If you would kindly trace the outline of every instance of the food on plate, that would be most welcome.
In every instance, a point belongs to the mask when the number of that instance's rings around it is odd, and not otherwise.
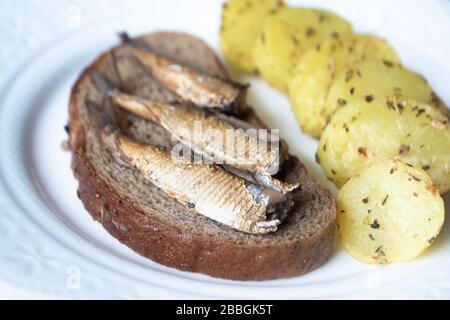
[[[219,109],[230,112],[238,113],[243,106],[245,101],[247,86],[207,74],[194,69],[186,65],[180,64],[173,60],[168,59],[150,50],[144,50],[145,47],[137,41],[130,40],[126,34],[122,34],[122,38],[127,45],[122,48],[129,50],[132,55],[146,68],[151,72],[152,76],[160,82],[170,91],[178,96],[182,101],[189,102],[204,108]]]
[[[256,280],[283,278],[301,275],[322,265],[332,253],[335,226],[336,210],[333,196],[309,177],[305,168],[295,156],[287,154],[287,148],[280,147],[280,167],[271,177],[276,181],[300,187],[282,193],[265,187],[264,183],[252,181],[254,172],[252,168],[237,174],[235,164],[226,166],[216,163],[171,163],[169,157],[174,141],[172,134],[178,130],[164,115],[164,106],[176,107],[176,114],[195,108],[216,121],[226,121],[235,128],[267,128],[243,100],[241,109],[217,108],[214,102],[207,109],[201,101],[218,93],[229,80],[226,72],[214,53],[201,40],[183,33],[159,32],[128,40],[104,53],[83,72],[73,87],[70,102],[70,146],[73,158],[72,167],[79,184],[78,195],[89,213],[115,237],[140,254],[162,264],[184,270],[202,273],[227,279]],[[176,63],[183,70],[209,76],[220,85],[181,96],[174,88],[174,83],[182,83],[185,88],[198,88],[193,78],[184,74],[181,82],[159,65],[151,70],[141,62],[148,54],[153,56],[151,61]],[[112,88],[147,102],[151,101],[152,114],[159,107],[159,119],[148,120],[147,110],[118,106]]]
[[[279,9],[274,11],[265,18],[254,52],[254,61],[261,76],[271,85],[286,93],[289,81],[297,64],[305,52],[316,47],[325,39],[331,37],[337,37],[342,34],[351,32],[351,25],[343,19],[334,14],[327,11],[301,8],[296,8],[284,6]]]
[[[427,172],[442,194],[450,189],[450,126],[449,121],[445,114],[435,107],[401,96],[394,95],[389,97],[375,97],[369,100],[352,100],[335,112],[330,122],[322,133],[317,152],[317,159],[328,177],[339,187],[343,186],[351,177],[370,165],[389,158],[397,158],[405,162],[421,168]]]
[[[314,137],[318,138],[329,119],[336,106],[336,102],[332,101],[332,108],[329,108],[326,102],[327,94],[335,78],[343,72],[348,70],[351,65],[361,60],[382,59],[396,65],[399,59],[394,49],[388,45],[385,41],[374,36],[349,33],[336,37],[332,37],[324,41],[315,48],[310,50],[304,54],[296,68],[293,76],[289,83],[289,97],[293,111],[302,129],[302,131]],[[342,85],[346,85],[352,76],[353,68],[345,74]],[[350,94],[346,91],[346,96]],[[355,81],[363,81],[359,79]]]
[[[126,165],[138,169],[142,176],[181,203],[201,214],[238,230],[251,233],[261,233],[274,232],[290,211],[294,202],[281,194],[264,188],[255,184],[246,184],[245,180],[238,177],[212,164],[180,164],[173,161],[170,151],[155,146],[140,144],[122,135],[115,133],[103,134],[103,138],[110,147],[115,155]]]
[[[223,6],[220,33],[220,48],[227,61],[235,68],[246,73],[251,73],[255,72],[255,64],[253,58],[253,51],[260,33],[263,20],[269,13],[283,6],[283,0],[229,0]]]
[[[373,164],[352,177],[341,189],[337,200],[338,210],[338,227],[342,243],[346,251],[361,262],[370,263],[390,263],[411,260],[420,255],[437,237],[443,225],[445,212],[443,200],[440,196],[438,191],[425,170],[417,168],[399,160],[388,159]]]
[[[211,114],[192,106],[178,105],[140,99],[136,97],[122,93],[112,92],[113,101],[121,107],[159,125],[170,133],[176,140],[181,142],[197,154],[216,164],[221,164],[237,170],[232,173],[240,171],[253,173],[254,182],[261,182],[264,186],[275,190],[284,193],[294,190],[299,184],[292,185],[275,179],[271,176],[277,173],[282,162],[279,141],[265,141],[259,139],[256,130],[253,135],[243,130],[236,130],[232,123],[222,118],[215,117]],[[212,133],[219,131],[221,139]],[[209,129],[211,134],[206,133]],[[232,145],[231,149],[227,149]]]
[[[411,71],[392,61],[389,61],[385,60],[376,60],[364,61],[357,63],[340,74],[333,83],[328,93],[325,105],[326,109],[325,113],[329,116],[337,109],[352,100],[366,100],[370,101],[376,98],[397,94],[399,94],[436,107],[442,111],[448,116],[450,113],[448,109],[435,93],[424,78],[418,74]]]

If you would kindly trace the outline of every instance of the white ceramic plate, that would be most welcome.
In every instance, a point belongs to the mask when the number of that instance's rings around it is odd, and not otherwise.
[[[63,127],[67,120],[67,107],[70,88],[80,71],[100,53],[117,42],[115,32],[125,29],[134,34],[159,30],[178,30],[192,33],[202,38],[218,51],[217,40],[220,12],[220,3],[193,1],[155,1],[138,4],[146,7],[141,10],[134,9],[132,16],[121,14],[95,23],[79,32],[55,41],[38,54],[34,54],[6,83],[0,99],[0,279],[9,285],[44,297],[91,298],[402,298],[450,298],[450,238],[448,223],[430,250],[416,261],[388,266],[367,266],[356,261],[339,248],[324,266],[302,277],[264,282],[241,282],[221,280],[198,274],[183,272],[157,264],[141,257],[109,235],[100,225],[92,220],[76,196],[77,184],[70,169],[70,153],[61,150],[61,144],[66,138]],[[450,16],[443,10],[444,4],[440,2],[427,3],[411,1],[344,1],[337,4],[330,1],[291,1],[331,9],[349,19],[358,31],[375,33],[388,39],[398,51],[405,65],[425,75],[440,95],[450,105],[450,64],[447,55],[450,51],[450,43],[440,39],[450,39]],[[326,186],[336,192],[313,160],[317,142],[302,134],[297,127],[286,97],[256,78],[244,78],[251,82],[250,103],[270,126],[281,129],[281,134],[289,143],[293,152],[298,155],[307,166],[311,174]],[[450,207],[450,198],[446,196],[446,206]],[[401,17],[394,12],[402,12]]]

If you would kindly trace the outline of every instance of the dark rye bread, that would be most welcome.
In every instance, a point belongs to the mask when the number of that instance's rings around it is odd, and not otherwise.
[[[72,90],[70,101],[70,144],[73,155],[72,166],[75,176],[79,182],[78,195],[87,210],[114,237],[140,254],[162,264],[183,270],[202,273],[217,277],[238,280],[260,280],[290,277],[301,275],[322,265],[332,252],[335,227],[335,201],[331,194],[308,176],[305,167],[293,156],[284,165],[278,177],[289,182],[300,181],[301,187],[294,195],[296,204],[295,209],[275,233],[262,235],[242,233],[200,215],[194,214],[153,185],[140,177],[136,171],[124,167],[114,161],[99,139],[98,113],[86,101],[90,101],[100,107],[104,106],[105,95],[91,79],[90,74],[95,71],[105,75],[111,83],[125,91],[142,97],[163,101],[172,101],[174,97],[153,80],[150,75],[143,71],[137,62],[116,47],[102,55],[82,73]],[[179,33],[159,32],[138,38],[155,50],[175,60],[189,65],[209,74],[228,77],[227,73],[211,49],[198,39],[189,35]],[[156,144],[166,145],[171,139],[163,129],[123,111],[122,129],[138,141]],[[258,125],[264,126],[254,113],[250,112],[244,119]]]

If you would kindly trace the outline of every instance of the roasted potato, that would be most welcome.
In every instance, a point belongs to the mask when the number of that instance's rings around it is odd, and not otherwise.
[[[352,177],[341,189],[337,200],[338,216],[338,226],[342,243],[345,250],[358,260],[365,263],[390,263],[410,260],[415,258],[423,252],[437,237],[443,225],[445,212],[443,200],[425,170],[413,167],[399,160],[388,159],[370,166]]]
[[[325,114],[329,116],[346,101],[358,99],[365,99],[369,100],[380,97],[396,94],[400,94],[421,102],[437,107],[448,116],[450,115],[449,111],[445,105],[433,91],[425,79],[421,76],[411,71],[404,68],[397,63],[386,59],[375,61],[363,61],[355,64],[350,68],[342,72],[333,83],[328,93],[325,105]]]
[[[397,158],[427,171],[433,181],[438,187],[441,194],[450,189],[450,125],[447,117],[439,110],[434,107],[401,96],[395,95],[388,97],[376,97],[371,100],[351,100],[335,112],[330,122],[322,133],[317,152],[317,159],[327,176],[340,187],[355,174],[372,164],[390,158]]]
[[[287,85],[294,68],[304,53],[309,49],[314,48],[323,40],[331,36],[337,36],[351,31],[351,25],[343,19],[327,11],[300,8],[282,7],[266,17],[263,24],[261,33],[254,51],[254,60],[257,67],[258,71],[268,83],[284,92],[287,92]]]
[[[398,63],[399,59],[394,49],[389,46],[385,41],[376,37],[368,35],[360,35],[349,33],[336,38],[331,38],[326,40],[317,47],[304,54],[296,68],[295,72],[289,83],[289,98],[294,112],[303,132],[315,137],[319,137],[330,115],[325,106],[326,99],[328,91],[335,77],[339,74],[346,70],[353,64],[364,59],[385,59],[393,62]]]
[[[255,72],[255,65],[253,59],[253,51],[258,37],[260,33],[264,17],[270,12],[279,8],[283,5],[283,0],[229,0],[223,7],[220,34],[220,44],[221,50],[225,57],[228,63],[241,72],[251,73]]]

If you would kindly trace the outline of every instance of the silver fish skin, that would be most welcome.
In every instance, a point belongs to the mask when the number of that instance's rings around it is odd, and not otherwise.
[[[154,78],[166,88],[180,98],[182,101],[191,103],[199,107],[209,109],[220,110],[224,112],[237,114],[245,109],[245,102],[248,85],[240,84],[202,73],[184,65],[179,64],[153,52],[135,46],[131,43],[125,44],[123,50],[126,50],[149,71]]]
[[[176,140],[186,143],[198,154],[205,154],[212,158],[215,163],[228,165],[245,170],[266,172],[274,175],[278,170],[280,151],[277,146],[273,147],[265,141],[258,141],[256,136],[249,135],[243,130],[238,130],[230,123],[203,111],[190,106],[161,103],[143,99],[116,91],[111,91],[110,95],[114,103],[124,109],[141,117],[160,125],[172,134]],[[224,139],[217,139],[209,134],[207,130],[216,130]],[[225,145],[225,136],[228,143],[233,141],[233,145]],[[201,125],[201,129],[195,126]]]
[[[202,155],[207,161],[223,165],[229,171],[250,181],[283,193],[291,191],[298,187],[298,184],[292,185],[275,179],[270,175],[277,172],[280,160],[280,150],[258,140],[253,136],[249,136],[242,130],[235,130],[234,126],[228,122],[190,106],[166,104],[142,99],[112,90],[110,94],[114,103],[128,111],[153,122],[163,127],[177,140],[197,154]],[[197,132],[196,124],[200,123],[202,128],[218,130],[229,139],[235,143],[229,150],[230,145],[225,145],[223,140],[212,139],[206,134]]]
[[[258,186],[249,187],[244,180],[233,175],[215,165],[193,164],[181,164],[173,162],[169,151],[150,145],[139,144],[116,132],[103,132],[102,139],[119,161],[129,167],[139,170],[140,174],[161,189],[167,194],[189,208],[195,208],[196,212],[214,220],[229,226],[237,230],[249,233],[267,233],[276,231],[281,221],[270,206],[281,202],[278,195],[273,202],[269,198],[270,192],[266,193]],[[270,212],[273,219],[267,219],[267,212]]]
[[[299,187],[299,183],[292,184],[284,182],[278,179],[277,179],[266,173],[262,173],[258,171],[254,172],[243,170],[238,169],[234,167],[227,165],[223,165],[224,169],[231,173],[257,185],[261,186],[265,188],[271,189],[282,194],[285,194],[289,192],[293,191]]]

